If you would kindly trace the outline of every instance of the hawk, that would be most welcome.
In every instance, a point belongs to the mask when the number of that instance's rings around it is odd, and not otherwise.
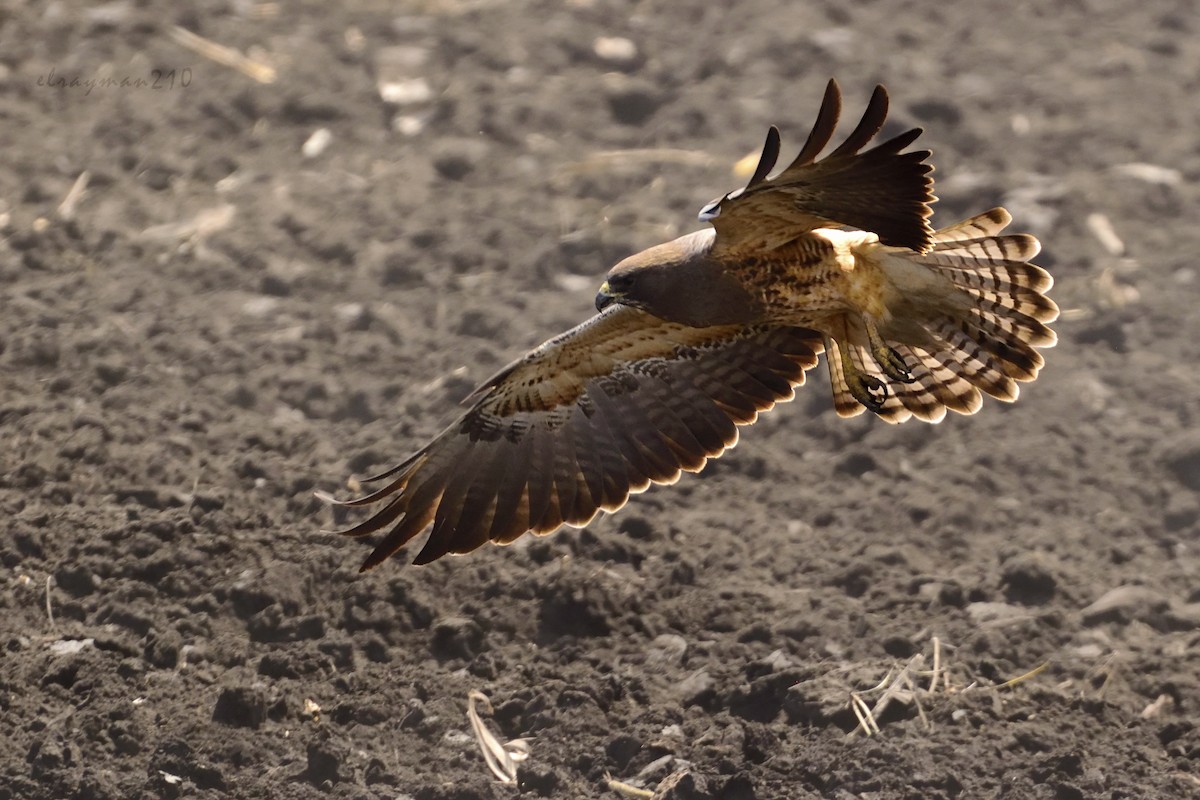
[[[1041,247],[1031,234],[1002,234],[1012,217],[1000,207],[936,231],[929,225],[933,197],[928,150],[904,151],[922,132],[915,128],[865,150],[882,127],[888,110],[888,92],[877,85],[858,126],[823,159],[840,117],[842,93],[831,79],[811,132],[795,160],[772,177],[781,142],[772,126],[749,184],[704,206],[699,217],[711,226],[631,256],[611,269],[596,298],[597,315],[520,357],[487,380],[464,401],[468,409],[439,435],[400,464],[372,478],[381,488],[338,506],[379,506],[371,517],[341,533],[355,538],[386,531],[361,570],[377,566],[431,526],[414,564],[475,550],[487,542],[510,543],[526,533],[547,534],[564,525],[583,527],[601,511],[614,512],[651,484],[670,484],[736,445],[739,427],[788,399],[825,352],[837,414],[849,418],[868,410],[887,422],[940,421],[948,411],[972,415],[982,406],[982,394],[1013,402],[1020,382],[1034,381],[1045,361],[1037,348],[1053,346],[1057,305],[1045,295],[1053,280],[1031,261]]]

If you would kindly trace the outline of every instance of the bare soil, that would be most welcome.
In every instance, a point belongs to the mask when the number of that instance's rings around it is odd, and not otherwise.
[[[977,4],[905,0],[846,3],[415,0],[405,4],[61,2],[13,4],[0,23],[0,798],[617,798],[606,775],[649,789],[688,769],[660,798],[1200,798],[1200,276],[1200,21],[1190,0]],[[775,122],[798,149],[830,75],[841,81],[853,116],[878,81],[891,87],[894,127],[923,124],[938,170],[939,224],[1003,203],[1042,241],[1064,315],[1047,368],[1017,403],[931,426],[837,419],[819,370],[794,402],[764,417],[721,462],[588,527],[415,569],[399,561],[359,576],[365,545],[321,532],[340,523],[312,492],[351,493],[346,480],[401,458],[447,422],[470,387],[523,350],[587,317],[600,276],[619,257],[691,229],[700,205],[739,183],[731,168]],[[477,688],[493,700],[492,728],[531,747],[516,788],[495,781],[468,732],[466,695]],[[892,702],[872,736],[858,735],[850,697],[908,665],[921,703]],[[176,24],[275,68],[269,84],[181,46]],[[929,692],[935,647],[942,672]]]

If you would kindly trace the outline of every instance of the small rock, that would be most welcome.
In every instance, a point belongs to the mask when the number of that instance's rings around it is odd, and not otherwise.
[[[421,133],[424,129],[430,116],[426,114],[398,114],[393,117],[391,125],[393,131],[403,136],[411,138]]]
[[[381,82],[378,88],[381,99],[386,103],[398,106],[411,106],[428,102],[433,99],[433,90],[425,79],[419,77],[395,81]]]
[[[633,65],[638,60],[638,50],[636,44],[629,39],[622,37],[597,37],[593,43],[593,51],[598,58],[615,66],[626,67]]]
[[[304,158],[315,158],[325,151],[332,140],[332,132],[327,128],[320,128],[312,133],[302,146],[301,151]]]
[[[1081,611],[1082,619],[1085,625],[1095,625],[1111,622],[1126,624],[1136,619],[1147,622],[1161,615],[1168,607],[1168,601],[1156,591],[1147,587],[1134,585],[1126,585],[1112,589]]]

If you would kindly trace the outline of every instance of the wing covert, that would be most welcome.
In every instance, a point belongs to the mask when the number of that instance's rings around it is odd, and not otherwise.
[[[387,531],[361,569],[367,570],[386,560],[432,524],[431,533],[413,563],[426,564],[448,553],[466,553],[490,541],[507,544],[527,532],[547,534],[563,525],[584,526],[600,511],[614,511],[652,483],[673,484],[683,471],[697,471],[738,441],[737,426],[752,423],[759,413],[791,398],[822,350],[821,336],[804,328],[762,325],[695,328],[664,322],[642,311],[616,305],[579,326],[551,340],[500,371],[472,394],[473,405],[431,442],[397,466],[369,480],[385,482],[376,492],[338,505],[379,507],[369,519],[341,533],[356,537]]]

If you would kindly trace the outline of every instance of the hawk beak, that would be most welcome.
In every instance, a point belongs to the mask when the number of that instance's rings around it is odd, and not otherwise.
[[[598,312],[602,312],[603,310],[617,301],[617,297],[610,292],[609,284],[606,281],[600,288],[595,299],[595,306]]]

